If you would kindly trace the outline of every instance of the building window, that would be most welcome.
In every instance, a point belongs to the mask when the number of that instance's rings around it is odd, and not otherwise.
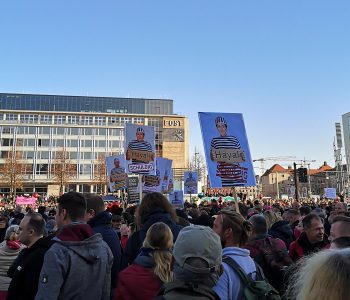
[[[106,124],[106,118],[104,117],[95,117],[95,124],[99,126],[102,126]]]
[[[54,123],[57,124],[64,124],[65,122],[65,116],[57,115],[59,116],[54,116]]]
[[[40,123],[43,124],[51,124],[52,120],[52,116],[48,115],[41,115],[40,118]]]
[[[68,124],[78,124],[79,117],[77,116],[68,116]]]

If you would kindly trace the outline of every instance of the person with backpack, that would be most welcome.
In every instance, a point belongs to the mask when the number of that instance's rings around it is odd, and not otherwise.
[[[252,234],[244,248],[250,250],[250,256],[259,264],[267,278],[273,287],[281,293],[284,293],[283,282],[286,268],[292,264],[293,262],[288,255],[288,251],[284,242],[278,238],[274,238],[268,235],[267,224],[266,219],[261,215],[253,215],[249,220],[252,225]]]
[[[220,237],[223,249],[223,261],[224,271],[214,289],[221,299],[229,300],[254,299],[280,299],[278,292],[267,282],[262,270],[254,261],[250,256],[249,250],[243,248],[247,242],[251,231],[252,226],[250,222],[244,219],[239,213],[232,210],[221,210],[215,220],[213,229]]]
[[[160,291],[156,300],[213,300],[226,299],[218,296],[213,289],[222,271],[222,249],[219,236],[210,228],[206,226],[193,225],[182,228],[174,245],[173,254],[173,260],[172,269],[174,277],[172,282],[166,283]]]

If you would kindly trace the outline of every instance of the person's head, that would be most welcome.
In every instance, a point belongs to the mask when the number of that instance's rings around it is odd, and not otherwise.
[[[332,239],[331,245],[331,249],[339,249],[350,248],[350,236],[342,236],[337,238],[333,240]]]
[[[112,228],[119,230],[120,230],[122,223],[122,217],[119,215],[112,215],[111,224],[112,222]]]
[[[350,249],[344,249],[340,250],[322,251],[307,258],[300,264],[300,268],[294,274],[288,287],[287,295],[286,299],[310,300],[329,299],[345,300],[349,299],[350,291],[350,287],[349,283],[350,279]]]
[[[0,229],[4,229],[7,228],[8,224],[8,218],[2,215],[0,215]]]
[[[58,204],[58,208],[55,216],[57,228],[59,229],[66,225],[70,224],[74,222],[84,222],[85,218],[86,210],[87,206],[85,197],[81,193],[75,192],[69,192],[64,194],[59,197],[57,202]]]
[[[30,247],[39,239],[44,236],[45,228],[45,221],[41,215],[42,214],[36,213],[28,213],[21,221],[18,230],[19,235],[18,238],[21,242],[22,243],[27,246]]]
[[[221,210],[218,215],[214,222],[213,229],[220,237],[222,246],[225,247],[243,247],[248,240],[251,232],[252,226],[250,222],[245,220],[239,213],[232,210]]]
[[[144,248],[152,249],[151,256],[152,254],[155,264],[153,272],[162,282],[168,282],[172,280],[171,265],[172,257],[171,250],[173,246],[173,235],[168,225],[162,222],[157,222],[150,227],[146,233],[146,237],[143,243]]]
[[[347,211],[347,204],[343,202],[339,202],[335,204],[334,209],[337,214],[342,213]]]
[[[114,164],[116,168],[119,168],[120,167],[120,163],[119,158],[115,158],[114,160]]]
[[[283,220],[283,218],[278,214],[272,210],[268,210],[264,212],[264,216],[266,220],[268,227],[268,229],[271,229],[272,225],[279,221]]]
[[[144,139],[145,133],[142,127],[138,127],[136,131],[136,137],[137,141],[140,141],[138,142],[144,141]]]
[[[215,119],[216,127],[221,137],[222,136],[226,136],[227,134],[227,124],[226,120],[222,117],[219,116]]]
[[[311,213],[311,208],[308,206],[303,206],[299,208],[299,210],[301,217],[305,216]]]
[[[4,240],[9,241],[17,241],[19,238],[19,225],[12,225],[8,227],[5,234]]]
[[[342,216],[336,216],[333,220],[331,227],[330,232],[329,240],[331,241],[340,237],[350,237],[350,217]]]
[[[267,227],[267,223],[265,218],[261,215],[253,215],[253,216],[249,218],[249,221],[252,225],[252,237],[255,237],[259,235],[266,235],[268,231]]]
[[[324,226],[321,218],[317,215],[313,213],[309,214],[303,218],[302,222],[303,226],[303,230],[311,244],[315,244],[315,243],[323,241],[324,235]]]
[[[39,214],[44,215],[46,211],[46,207],[44,206],[39,206],[38,209],[38,213],[41,213]]]
[[[298,210],[300,207],[300,203],[297,201],[293,201],[292,206],[293,209]]]
[[[300,213],[299,211],[294,209],[291,209],[287,211],[283,214],[283,216],[287,222],[288,221],[290,225],[291,225],[296,222],[299,221],[300,217]]]
[[[137,211],[137,224],[140,228],[143,223],[144,223],[145,219],[148,215],[156,210],[157,210],[163,213],[168,213],[175,222],[177,221],[177,218],[175,210],[172,207],[170,203],[166,197],[162,194],[157,192],[147,193],[143,198],[142,201]]]
[[[221,267],[222,259],[222,249],[219,236],[214,231],[208,227],[195,225],[186,227],[181,230],[175,243],[173,251],[174,265],[173,269],[175,278],[187,282],[207,284],[208,286],[213,287],[217,282],[222,271]]]
[[[102,197],[96,194],[90,193],[85,193],[84,196],[86,200],[86,209],[85,220],[88,221],[95,216],[100,213],[106,210],[105,209],[104,203]]]

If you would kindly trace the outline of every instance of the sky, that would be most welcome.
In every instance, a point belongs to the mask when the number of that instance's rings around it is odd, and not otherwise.
[[[185,0],[173,1],[65,0],[55,1],[39,0],[25,1],[1,0],[0,5],[0,92],[78,95],[174,99],[174,112],[189,117],[190,135],[190,155],[195,150],[204,152],[197,112],[228,112],[243,113],[251,151],[253,159],[280,156],[294,156],[298,159],[317,160],[310,166],[318,167],[325,161],[334,166],[333,141],[335,133],[334,122],[341,122],[341,115],[350,111],[350,1],[300,0],[258,0],[234,1]],[[276,161],[267,161],[265,166],[270,166]]]

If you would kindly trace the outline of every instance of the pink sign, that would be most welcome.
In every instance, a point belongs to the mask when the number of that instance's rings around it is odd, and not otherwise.
[[[36,198],[35,197],[31,197],[29,198],[21,196],[17,196],[16,199],[16,204],[19,205],[35,205],[36,201]]]

